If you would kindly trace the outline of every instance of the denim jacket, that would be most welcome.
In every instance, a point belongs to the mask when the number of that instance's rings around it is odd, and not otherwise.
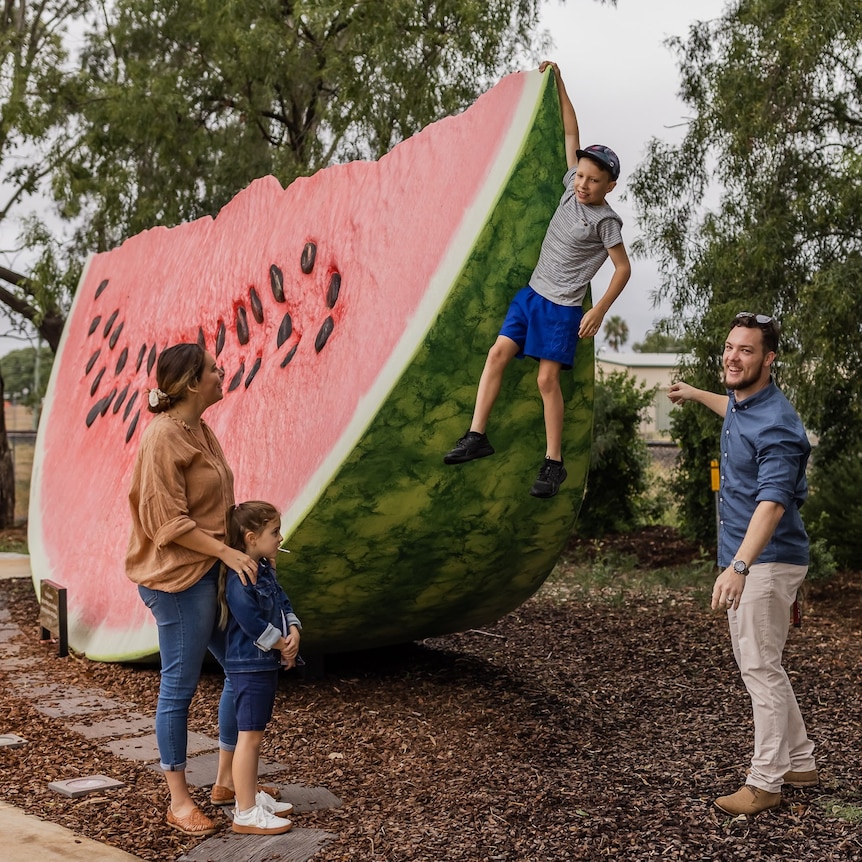
[[[264,558],[258,562],[257,584],[243,585],[236,572],[228,569],[226,575],[225,594],[230,613],[227,625],[224,668],[226,672],[267,671],[281,667],[281,654],[273,648],[280,638],[288,633],[292,624],[301,629],[301,623],[294,613],[289,599],[277,581],[275,572],[270,561]]]

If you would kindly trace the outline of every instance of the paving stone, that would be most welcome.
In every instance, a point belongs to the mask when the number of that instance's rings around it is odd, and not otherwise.
[[[337,836],[324,830],[295,828],[288,833],[270,836],[242,835],[231,832],[223,833],[208,839],[195,847],[191,852],[180,857],[178,862],[233,862],[240,859],[244,862],[269,862],[276,859],[280,862],[305,862]]]
[[[19,748],[24,746],[27,741],[23,738],[11,733],[0,733],[0,747],[9,748]]]
[[[200,787],[212,786],[217,775],[218,759],[218,752],[214,752],[187,758],[186,778],[189,785]],[[265,775],[285,771],[286,766],[261,760],[258,766],[258,775]],[[146,767],[161,772],[157,763]]]
[[[10,681],[13,685],[25,688],[32,688],[38,685],[46,684],[49,681],[47,675],[42,671],[37,670],[25,672],[19,671],[10,675]]]
[[[103,747],[111,751],[116,755],[133,760],[159,760],[159,752],[155,733],[126,739],[116,739],[109,742]],[[218,740],[199,733],[189,732],[188,736],[187,753],[194,754],[203,751],[210,751],[218,749]],[[151,718],[149,722],[152,727]]]
[[[0,623],[0,644],[7,644],[15,638],[22,634],[22,630],[16,624],[8,623]]]
[[[76,698],[91,697],[95,694],[73,686],[64,686],[45,681],[40,681],[40,684],[33,685],[21,691],[20,694],[32,698],[41,698],[49,702],[62,700],[68,698]]]
[[[37,699],[34,705],[38,711],[51,717],[62,718],[103,712],[116,711],[124,705],[109,698],[102,697],[97,694],[92,694],[88,696],[67,698],[60,700],[48,700],[42,704]]]
[[[118,788],[125,786],[124,782],[102,775],[90,775],[48,783],[48,788],[71,798],[77,798],[95,792]]]
[[[136,735],[143,731],[152,729],[154,725],[154,718],[136,713],[130,713],[117,718],[78,724],[70,725],[68,729],[89,739],[97,739],[111,737],[123,737]]]
[[[306,813],[310,811],[322,810],[342,807],[342,801],[327,789],[323,787],[310,787],[299,784],[284,784],[277,782],[272,782],[281,788],[281,801],[293,803],[296,814]]]
[[[4,645],[4,653],[0,658],[0,670],[7,671],[23,670],[32,665],[32,659],[28,657],[17,657],[18,649],[18,645]]]

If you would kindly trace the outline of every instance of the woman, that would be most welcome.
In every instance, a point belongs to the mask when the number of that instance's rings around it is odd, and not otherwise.
[[[247,554],[226,545],[226,513],[234,503],[233,475],[216,436],[201,418],[206,409],[222,399],[223,370],[217,366],[214,357],[196,344],[178,344],[163,351],[158,360],[156,372],[157,388],[149,392],[149,410],[158,415],[145,430],[135,464],[130,493],[132,528],[125,569],[157,621],[161,662],[161,677],[156,719],[156,732],[161,764],[171,794],[166,823],[185,834],[200,836],[212,834],[217,825],[196,806],[186,780],[187,726],[189,706],[196,689],[207,649],[223,664],[224,652],[223,635],[216,624],[219,568],[223,562],[244,580],[256,581],[257,565]],[[231,767],[237,734],[233,694],[226,676],[219,708],[219,765],[212,800],[219,803],[233,801]],[[278,789],[266,787],[268,794],[278,797]]]

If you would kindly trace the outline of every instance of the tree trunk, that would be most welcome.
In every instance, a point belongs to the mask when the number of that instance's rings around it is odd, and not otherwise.
[[[13,527],[15,523],[15,478],[13,454],[10,448],[6,426],[5,409],[5,387],[2,375],[0,375],[0,405],[4,409],[0,409],[0,529],[5,529]]]

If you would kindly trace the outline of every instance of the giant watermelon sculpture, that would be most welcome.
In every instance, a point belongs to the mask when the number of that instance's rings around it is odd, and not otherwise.
[[[511,296],[527,280],[560,192],[565,163],[560,115],[553,75],[530,72],[508,76],[461,115],[435,123],[376,162],[336,166],[282,188],[273,177],[256,180],[213,219],[147,231],[90,260],[79,286],[54,367],[39,431],[32,479],[29,536],[34,585],[49,577],[68,588],[69,645],[96,660],[131,660],[157,653],[156,625],[123,572],[128,529],[127,494],[134,457],[148,413],[143,405],[159,350],[179,341],[201,341],[226,369],[226,396],[205,416],[218,435],[237,476],[237,499],[265,498],[280,506],[290,555],[280,555],[278,572],[304,624],[303,650],[320,653],[383,645],[456,631],[494,621],[529,597],[549,574],[571,529],[583,496],[591,434],[593,361],[591,341],[580,345],[575,372],[567,378],[567,481],[558,497],[541,501],[527,492],[545,448],[534,363],[516,363],[507,376],[492,429],[497,455],[462,467],[444,467],[442,456],[469,423],[478,376]]]

